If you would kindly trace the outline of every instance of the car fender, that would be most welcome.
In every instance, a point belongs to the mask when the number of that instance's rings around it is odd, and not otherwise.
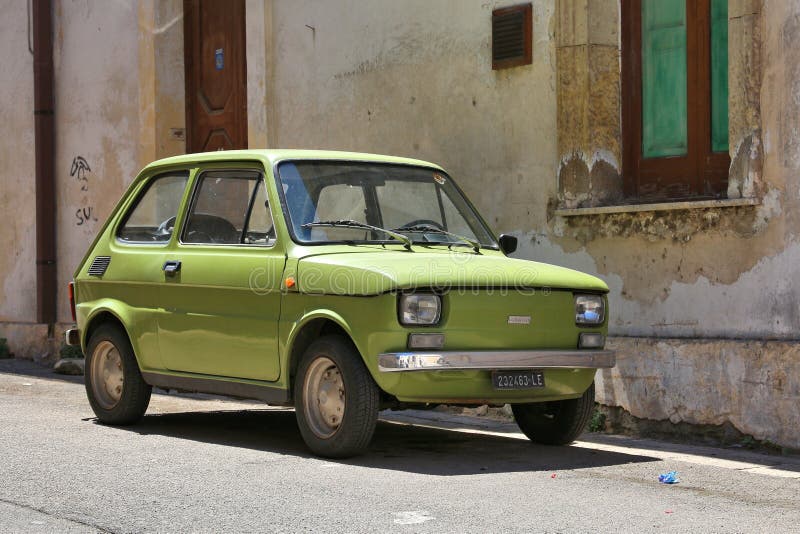
[[[285,344],[283,345],[284,363],[282,376],[289,378],[292,363],[291,359],[293,351],[299,335],[303,332],[304,328],[314,321],[322,319],[333,322],[347,335],[350,340],[356,347],[363,360],[364,358],[364,352],[357,341],[349,322],[342,315],[328,308],[320,308],[308,311],[291,323],[291,326],[285,336]]]
[[[85,355],[89,340],[88,338],[90,331],[96,326],[94,322],[104,314],[111,315],[124,329],[132,346],[139,365],[140,369],[163,369],[158,352],[156,330],[142,323],[149,321],[156,321],[151,312],[148,314],[129,306],[123,302],[115,299],[105,298],[94,301],[81,303],[76,306],[81,327],[81,346]],[[137,324],[137,329],[131,326]]]

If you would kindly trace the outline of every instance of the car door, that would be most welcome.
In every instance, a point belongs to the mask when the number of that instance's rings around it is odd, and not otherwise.
[[[161,299],[163,309],[158,322],[158,339],[162,359],[169,370],[198,374],[272,381],[279,379],[278,326],[281,300],[280,283],[285,265],[285,252],[276,241],[263,171],[245,167],[240,169],[198,169],[193,181],[193,196],[182,219],[177,241],[163,265],[165,281]]]
[[[106,298],[123,302],[128,314],[125,326],[138,353],[139,360],[143,367],[157,369],[164,366],[159,359],[157,336],[158,298],[163,278],[161,269],[172,238],[174,223],[185,196],[190,174],[188,170],[173,170],[156,174],[145,179],[136,193],[133,201],[126,206],[107,248],[98,247],[100,254],[92,258],[86,297],[90,300]]]

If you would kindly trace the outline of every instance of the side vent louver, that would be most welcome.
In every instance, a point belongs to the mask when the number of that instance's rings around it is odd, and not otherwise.
[[[88,271],[88,274],[94,276],[100,276],[104,275],[110,263],[111,259],[109,256],[98,256],[94,258],[94,259]]]

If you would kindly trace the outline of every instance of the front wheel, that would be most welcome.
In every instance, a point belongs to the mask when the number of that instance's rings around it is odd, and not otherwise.
[[[123,425],[134,423],[141,419],[149,404],[152,388],[143,380],[130,342],[124,330],[114,324],[103,324],[92,334],[87,346],[87,359],[85,369],[85,385],[90,404],[99,421],[106,424]]]
[[[338,336],[327,336],[314,341],[306,351],[299,365],[294,388],[295,409],[298,425],[305,442],[312,451],[321,456],[336,458],[348,457],[364,452],[372,438],[377,420],[379,405],[379,390],[365,366],[358,351],[346,340]]]
[[[572,442],[584,431],[589,421],[594,407],[595,387],[593,382],[583,395],[576,399],[538,403],[512,405],[512,409],[516,422],[524,434],[533,442],[551,445],[564,445]]]

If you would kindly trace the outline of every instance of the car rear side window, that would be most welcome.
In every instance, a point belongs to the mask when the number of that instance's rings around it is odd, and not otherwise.
[[[270,212],[267,205],[267,199],[264,181],[260,173],[253,171],[208,171],[200,177],[189,214],[182,235],[181,242],[188,244],[205,244],[228,245],[249,244],[270,246],[274,241],[275,235]]]
[[[151,180],[140,194],[136,202],[128,212],[118,232],[117,236],[120,241],[135,243],[164,243],[169,241],[173,231],[178,210],[188,179],[188,172],[164,174]]]

